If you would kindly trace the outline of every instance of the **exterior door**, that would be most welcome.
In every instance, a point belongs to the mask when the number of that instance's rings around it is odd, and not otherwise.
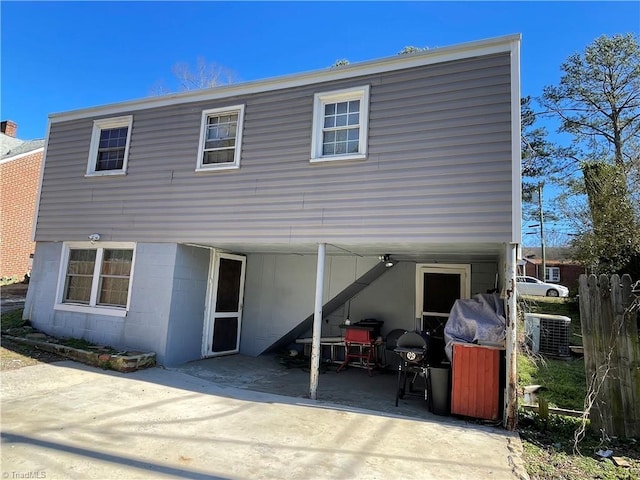
[[[238,353],[240,340],[246,260],[244,256],[215,252],[212,256],[208,291],[208,295],[203,342],[203,356],[214,356]]]
[[[437,338],[443,338],[445,325],[452,307],[456,300],[469,298],[470,286],[470,265],[440,264],[417,264],[416,293],[416,303],[417,309],[416,318],[422,318],[421,327],[422,331],[428,331]]]

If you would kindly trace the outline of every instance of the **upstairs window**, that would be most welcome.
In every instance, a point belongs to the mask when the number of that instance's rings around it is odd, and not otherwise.
[[[367,145],[369,86],[316,94],[314,100],[314,111],[311,156],[311,162],[339,160],[362,159],[366,158]]]
[[[201,133],[197,167],[196,171],[239,168],[244,110],[244,105],[225,108],[205,110],[202,115]]]
[[[94,120],[87,171],[87,175],[105,175],[122,174],[126,173],[132,122],[133,116],[125,116],[121,117],[98,120]]]

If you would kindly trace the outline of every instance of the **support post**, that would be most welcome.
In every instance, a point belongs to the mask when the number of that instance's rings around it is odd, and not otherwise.
[[[506,321],[506,380],[504,396],[504,403],[503,424],[507,430],[515,430],[517,421],[517,348],[517,307],[515,281],[516,277],[517,253],[518,244],[511,243],[506,245],[506,254],[504,286]]]
[[[326,250],[326,243],[318,243],[318,250],[316,283],[314,317],[312,332],[311,364],[310,371],[310,398],[314,400],[317,398],[317,389],[319,377],[320,358],[322,319],[323,293],[324,283],[324,273]]]

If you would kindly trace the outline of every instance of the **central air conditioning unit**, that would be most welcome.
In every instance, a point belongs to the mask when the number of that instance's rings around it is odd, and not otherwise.
[[[532,313],[525,313],[525,340],[529,347],[533,352],[552,356],[565,357],[570,356],[570,348],[571,320],[569,317],[557,315]]]

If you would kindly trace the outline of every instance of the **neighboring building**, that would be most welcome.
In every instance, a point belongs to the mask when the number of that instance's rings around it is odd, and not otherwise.
[[[394,329],[440,329],[454,301],[497,288],[509,296],[515,273],[515,258],[521,230],[519,36],[509,36],[330,69],[51,115],[36,232],[37,245],[25,314],[37,328],[55,335],[81,337],[99,344],[156,351],[160,364],[173,365],[200,358],[238,352],[255,356],[309,335],[318,298],[323,306],[322,336],[339,335],[345,318],[383,320],[382,335]]]
[[[35,250],[35,242],[33,242],[33,229],[43,157],[44,140],[25,141],[16,138],[17,126],[13,121],[2,121],[0,137],[1,150],[0,163],[0,203],[1,207],[0,234],[0,278],[15,278],[20,281],[24,280],[24,276],[30,274],[32,258]]]
[[[570,259],[567,255],[568,250],[562,249],[549,250],[549,255],[545,260],[545,279],[542,278],[542,260],[538,253],[527,253],[529,249],[525,249],[523,253],[523,257],[519,264],[519,273],[553,283],[561,284],[567,287],[574,292],[578,290],[579,286],[579,276],[586,273],[585,268],[575,261]]]

